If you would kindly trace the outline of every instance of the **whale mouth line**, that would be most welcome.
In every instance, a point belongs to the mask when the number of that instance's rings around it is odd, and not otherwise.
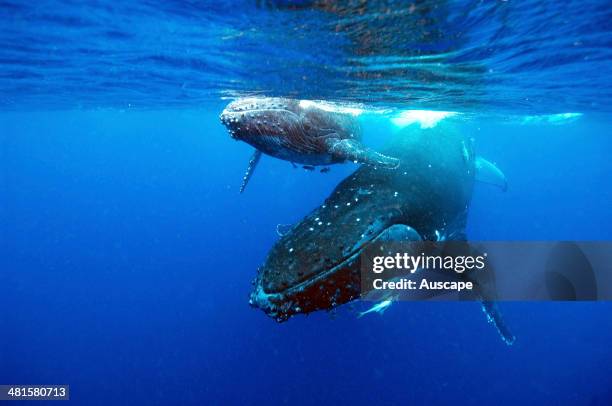
[[[366,244],[370,243],[376,240],[389,228],[393,226],[393,224],[391,224],[384,228],[378,233],[374,234],[368,239],[360,241],[359,245],[353,248],[350,253],[345,256],[335,265],[321,271],[297,284],[275,292],[262,292],[267,295],[273,295],[284,296],[293,294],[301,291],[311,286],[317,282],[328,277],[349,264],[357,258],[361,253]]]

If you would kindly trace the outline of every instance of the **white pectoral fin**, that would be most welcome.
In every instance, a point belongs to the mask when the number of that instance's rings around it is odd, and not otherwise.
[[[381,314],[381,315],[390,307],[394,300],[394,298],[390,298],[383,301],[379,303],[374,304],[372,307],[365,311],[359,313],[357,317],[360,318],[369,313],[373,313],[373,312]]]
[[[240,188],[240,193],[242,193],[246,187],[249,181],[252,176],[257,165],[261,157],[262,152],[256,149],[251,157],[241,185]]]
[[[504,191],[508,190],[507,189],[507,181],[505,176],[503,172],[493,163],[479,156],[475,159],[476,176],[476,180],[480,182],[490,184],[498,187]]]

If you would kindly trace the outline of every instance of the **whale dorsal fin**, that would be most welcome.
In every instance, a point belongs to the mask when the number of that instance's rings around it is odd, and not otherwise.
[[[508,190],[507,189],[507,181],[505,176],[503,172],[493,163],[479,156],[477,156],[475,160],[476,176],[476,180],[480,182],[494,185],[500,188],[504,191]]]
[[[240,188],[240,193],[242,193],[246,187],[261,157],[262,152],[256,149],[251,157],[241,185]]]
[[[339,159],[352,161],[358,163],[387,168],[395,168],[400,164],[398,159],[381,154],[364,146],[355,140],[347,139],[338,140],[332,138],[327,141],[330,154]]]

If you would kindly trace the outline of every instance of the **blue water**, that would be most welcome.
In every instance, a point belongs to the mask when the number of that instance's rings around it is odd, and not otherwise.
[[[476,303],[396,303],[383,315],[355,316],[369,304],[354,301],[331,314],[320,312],[279,324],[248,305],[251,282],[277,237],[276,225],[296,222],[318,205],[357,165],[335,165],[328,174],[294,169],[286,162],[264,157],[245,194],[237,190],[252,148],[231,140],[217,118],[229,98],[252,93],[349,102],[384,111],[383,119],[407,108],[442,109],[463,113],[442,123],[473,136],[479,153],[498,164],[510,182],[508,192],[477,184],[469,217],[468,236],[475,240],[612,240],[611,59],[611,11],[607,2],[416,2],[416,11],[396,2],[364,8],[332,7],[306,2],[135,2],[97,3],[2,1],[0,5],[0,232],[0,384],[71,384],[71,403],[88,405],[133,404],[553,404],[612,405],[612,324],[610,303],[500,303],[500,308],[518,341],[510,347],[503,343]],[[376,122],[365,125],[366,142],[377,144],[388,135]],[[565,119],[550,115],[570,112],[582,115]]]

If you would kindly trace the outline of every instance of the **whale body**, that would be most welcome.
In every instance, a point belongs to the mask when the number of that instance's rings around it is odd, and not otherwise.
[[[340,183],[322,205],[314,210],[281,237],[271,249],[264,264],[258,271],[250,303],[278,321],[284,321],[296,314],[331,309],[360,297],[360,254],[366,245],[375,241],[416,241],[465,240],[465,228],[475,177],[477,159],[473,152],[471,141],[446,127],[439,126],[433,129],[412,131],[406,130],[397,137],[391,149],[401,161],[397,170],[362,166]],[[480,281],[479,293],[483,309],[508,344],[515,339],[507,328],[495,304],[495,289],[491,281]]]
[[[253,173],[262,153],[294,163],[303,164],[309,166],[328,165],[350,161],[378,167],[393,168],[400,164],[396,158],[384,155],[366,147],[361,144],[361,129],[354,112],[350,110],[335,109],[328,103],[273,97],[249,97],[232,101],[221,113],[220,120],[227,128],[232,138],[246,142],[256,149],[249,163],[241,188],[242,193]]]

